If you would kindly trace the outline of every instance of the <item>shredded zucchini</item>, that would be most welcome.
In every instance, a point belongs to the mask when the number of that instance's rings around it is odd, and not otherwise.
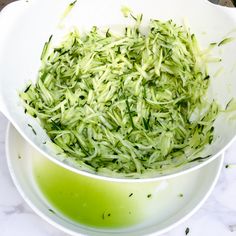
[[[218,113],[218,105],[214,102],[207,102],[205,96],[210,80],[205,59],[194,34],[184,27],[176,24],[171,20],[164,22],[157,20],[150,20],[148,32],[141,33],[140,26],[142,19],[142,15],[132,16],[136,22],[134,26],[125,27],[123,34],[117,35],[108,30],[104,33],[95,26],[90,31],[82,36],[77,29],[70,33],[59,46],[49,49],[49,40],[44,47],[42,55],[42,64],[36,84],[31,84],[24,92],[20,93],[27,113],[38,118],[51,140],[68,158],[81,163],[93,170],[105,174],[119,173],[124,176],[141,176],[146,173],[165,171],[189,162],[205,159],[196,155],[205,147],[213,141],[213,123]]]

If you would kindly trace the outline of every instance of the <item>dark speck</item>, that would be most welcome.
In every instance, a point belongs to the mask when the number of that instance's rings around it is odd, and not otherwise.
[[[111,215],[111,213],[107,213],[106,215],[106,212],[103,212],[102,217],[103,221],[107,215],[107,217],[110,217]]]
[[[133,193],[131,193],[130,192],[129,197],[133,196]]]
[[[151,198],[152,194],[148,194],[147,197],[147,198]]]
[[[230,104],[233,100],[232,98],[227,104],[225,108],[225,110],[227,110]]]
[[[36,132],[32,126],[33,125],[28,124],[28,125],[32,130],[32,131],[36,136]]]
[[[47,209],[52,213],[55,214],[55,211],[51,209]]]
[[[24,93],[28,93],[26,92],[30,89],[31,85],[31,83],[24,91]]]
[[[21,155],[18,155],[18,159],[22,159]]]
[[[71,7],[74,6],[76,4],[77,0],[76,0],[68,5]]]
[[[185,235],[188,235],[190,231],[191,230],[187,227],[185,231]]]

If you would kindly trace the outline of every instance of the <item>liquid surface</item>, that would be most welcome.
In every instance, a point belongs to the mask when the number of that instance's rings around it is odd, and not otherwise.
[[[37,187],[50,207],[48,210],[53,214],[57,214],[70,219],[75,222],[84,225],[98,228],[111,229],[133,227],[139,227],[143,225],[147,226],[153,224],[162,223],[171,215],[175,215],[188,204],[190,199],[194,198],[193,194],[195,189],[200,189],[198,178],[208,178],[197,170],[189,175],[187,179],[185,175],[174,179],[149,183],[114,183],[101,180],[97,180],[80,175],[65,169],[55,164],[37,153],[33,152],[33,173]]]
[[[34,158],[34,174],[36,182],[40,190],[52,206],[53,208],[48,210],[56,213],[57,211],[75,221],[86,225],[100,227],[125,227],[140,223],[147,217],[147,209],[145,205],[152,202],[152,193],[157,184],[146,184],[144,189],[140,184],[113,183],[100,180],[96,180],[76,174],[60,167],[49,161],[44,158]]]

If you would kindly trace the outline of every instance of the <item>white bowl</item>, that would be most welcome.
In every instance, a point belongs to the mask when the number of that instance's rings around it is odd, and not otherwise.
[[[57,228],[71,235],[109,236],[116,235],[136,236],[147,235],[159,235],[173,228],[191,216],[205,201],[214,187],[218,178],[223,162],[223,156],[219,156],[215,160],[201,168],[192,172],[172,179],[155,181],[150,183],[125,183],[109,182],[105,180],[98,180],[78,174],[59,166],[42,155],[28,144],[11,124],[7,130],[6,145],[7,159],[10,172],[17,189],[25,200],[38,215]],[[97,217],[100,222],[107,219],[107,214],[104,216],[104,212],[110,212],[110,218],[115,216],[111,214],[116,210],[119,214],[122,210],[122,216],[123,222],[118,223],[123,227],[115,227],[108,228],[109,222],[102,227],[87,226],[78,222],[72,220],[58,210],[60,201],[55,204],[50,201],[50,195],[46,198],[41,189],[45,187],[45,183],[40,185],[34,176],[39,176],[48,178],[46,184],[52,188],[61,182],[68,181],[68,186],[73,176],[78,180],[75,186],[75,191],[71,190],[71,195],[67,195],[69,201],[72,195],[80,196],[86,192],[87,186],[81,187],[83,183],[90,184],[90,191],[87,203],[89,208],[95,203],[100,204],[97,208],[100,212]],[[104,199],[109,199],[113,202],[113,206],[109,205],[109,210]],[[90,216],[89,222],[94,216],[95,218],[97,210],[93,210]],[[61,174],[56,182],[54,177],[59,175],[54,173],[57,169]],[[122,224],[128,219],[131,223],[125,226]],[[74,208],[83,207],[75,204]],[[133,214],[128,218],[129,211]],[[121,207],[126,205],[126,209]],[[101,220],[102,216],[106,218]],[[54,178],[54,182],[50,181]],[[132,197],[129,193],[133,193]],[[149,193],[151,195],[148,199]]]
[[[37,121],[25,114],[19,100],[18,92],[23,89],[27,81],[36,79],[38,69],[40,65],[40,55],[44,44],[48,39],[51,34],[62,35],[75,24],[82,31],[88,29],[93,25],[114,27],[121,26],[128,23],[119,10],[123,5],[128,6],[135,12],[139,12],[144,14],[144,22],[151,18],[167,20],[172,19],[180,24],[186,18],[190,28],[196,35],[203,47],[212,42],[220,42],[223,38],[228,37],[235,36],[236,18],[236,13],[235,9],[223,8],[212,4],[205,0],[129,0],[79,0],[70,13],[63,22],[60,20],[62,14],[71,1],[67,0],[37,0],[25,1],[21,0],[11,4],[4,9],[0,15],[0,63],[1,67],[0,74],[0,109],[7,117],[27,141],[51,160],[65,168],[90,177],[110,180],[115,181],[132,181],[128,179],[113,179],[79,170],[70,165],[59,160],[54,151],[43,144],[48,137],[39,125]],[[217,47],[213,52],[214,56],[222,58],[222,62],[217,64],[212,64],[209,68],[210,75],[214,75],[218,71],[222,69],[224,72],[212,77],[208,96],[215,99],[224,108],[231,98],[236,96],[236,68],[235,64],[236,46],[236,40],[230,43],[221,47]],[[214,123],[215,131],[215,141],[204,150],[200,155],[203,157],[210,155],[211,157],[200,163],[196,162],[192,162],[163,174],[155,177],[161,179],[172,177],[191,171],[204,165],[213,160],[229,146],[236,134],[236,128],[235,113],[225,115],[222,112]],[[38,135],[34,134],[28,124],[32,124]],[[150,179],[142,180],[133,180],[133,182],[142,181],[150,181]],[[64,24],[64,28],[60,27]]]

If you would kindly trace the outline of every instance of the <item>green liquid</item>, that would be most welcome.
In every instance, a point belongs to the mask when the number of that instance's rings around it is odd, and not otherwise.
[[[52,214],[56,214],[60,213],[78,223],[90,226],[104,228],[112,228],[132,226],[143,221],[146,215],[145,208],[143,202],[151,201],[147,195],[151,193],[150,190],[153,189],[153,184],[145,185],[145,191],[140,184],[115,183],[89,178],[69,171],[40,156],[36,155],[34,157],[34,176],[38,187],[52,207],[50,210]]]

